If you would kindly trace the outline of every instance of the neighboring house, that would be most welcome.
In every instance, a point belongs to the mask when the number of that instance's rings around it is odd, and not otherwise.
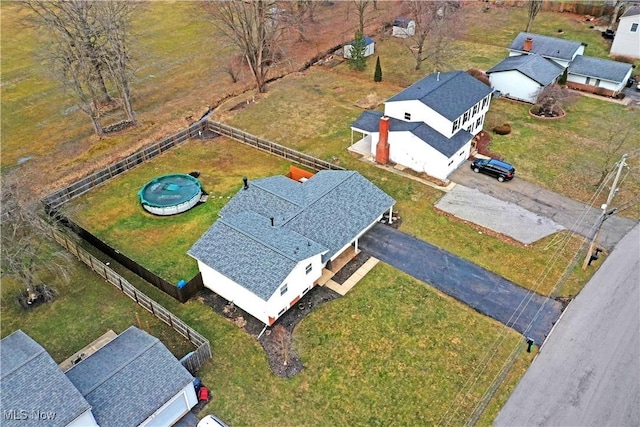
[[[369,57],[367,56],[373,55],[375,48],[375,44],[372,39],[368,37],[364,37],[365,43],[365,48],[364,57]],[[351,58],[351,50],[356,40],[354,40],[347,44],[343,46],[343,54],[344,58]]]
[[[125,424],[135,426],[170,426],[184,416],[198,402],[193,384],[193,377],[176,358],[158,339],[135,327],[130,327],[97,351],[86,358],[65,373],[66,375],[91,405],[94,417],[101,427],[117,427]]]
[[[158,339],[134,327],[130,328],[64,373],[42,347],[20,330],[2,340],[2,396],[3,425],[43,425],[42,419],[36,420],[35,415],[55,414],[45,422],[47,426],[83,426],[118,427],[123,425],[138,426],[170,426],[184,416],[197,402],[192,376]],[[26,421],[19,421],[12,415],[8,421],[5,414],[12,410],[23,410],[27,412]]]
[[[631,75],[633,68],[630,64],[597,58],[582,56],[578,56],[571,64],[568,69],[567,80],[567,86],[571,88],[596,93],[600,95],[615,96],[622,91]]]
[[[525,55],[536,54],[553,61],[565,68],[567,68],[573,59],[579,55],[583,55],[586,44],[579,42],[567,40],[530,33],[520,32],[509,47],[509,56]]]
[[[189,250],[188,254],[197,260],[204,286],[241,308],[267,325],[271,325],[313,287],[318,283],[325,267],[353,245],[357,251],[358,239],[381,218],[387,210],[390,214],[395,201],[385,193],[356,172],[325,170],[299,181],[281,175],[245,183],[245,187],[238,192],[220,212],[220,217]]]
[[[403,38],[409,37],[415,35],[415,21],[409,18],[405,17],[397,17],[394,21],[392,29],[392,36]]]
[[[626,10],[620,18],[616,33],[611,47],[610,54],[613,55],[618,55],[636,58],[640,58],[640,6],[633,6]]]
[[[487,71],[492,87],[506,97],[530,103],[535,103],[540,92],[549,85],[555,82],[562,75],[564,68],[555,62],[536,54],[510,56],[506,58],[501,62]]]
[[[62,427],[66,426],[81,427],[99,426],[92,413],[91,405],[62,371],[45,349],[22,331],[18,330],[3,339],[0,344],[0,406],[2,417],[0,424],[4,427],[24,427],[35,426]]]
[[[430,74],[385,102],[384,113],[371,111],[366,111],[352,124],[351,129],[364,135],[364,139],[370,143],[370,152],[377,162],[384,164],[390,161],[443,180],[470,156],[472,138],[481,131],[490,104],[492,89],[464,71]]]

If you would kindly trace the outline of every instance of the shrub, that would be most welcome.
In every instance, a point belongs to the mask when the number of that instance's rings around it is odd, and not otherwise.
[[[510,133],[511,132],[511,128],[510,124],[506,123],[505,124],[497,126],[496,126],[492,129],[496,134],[501,135],[506,135]]]

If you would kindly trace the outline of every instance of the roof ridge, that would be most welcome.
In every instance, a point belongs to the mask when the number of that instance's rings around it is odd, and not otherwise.
[[[122,370],[127,366],[134,360],[155,346],[161,344],[160,340],[156,337],[149,335],[152,339],[150,343],[137,352],[131,357],[119,366],[101,381],[95,383],[93,387],[87,390],[83,395],[85,397],[89,395],[108,380],[112,378],[114,375]],[[107,347],[111,343],[115,342],[125,331],[109,343],[106,344],[103,348]],[[89,360],[90,356],[85,360]],[[131,327],[126,330],[131,329]]]
[[[301,206],[295,201],[285,197],[282,195],[266,188],[264,186],[260,185],[260,181],[276,177],[283,177],[289,179],[291,179],[283,175],[276,175],[274,176],[262,179],[258,181],[253,181],[251,184],[256,186],[262,190],[288,202],[289,202],[299,207]]]
[[[252,240],[257,242],[268,248],[292,261],[297,263],[299,261],[283,251],[264,241],[246,231],[239,227],[224,220],[224,217],[218,218],[223,224],[244,235]],[[288,232],[296,234],[312,242],[312,240],[292,230],[286,229]],[[267,218],[255,211],[250,211],[255,214],[260,216],[266,219]],[[283,229],[282,224],[278,226],[273,228]]]

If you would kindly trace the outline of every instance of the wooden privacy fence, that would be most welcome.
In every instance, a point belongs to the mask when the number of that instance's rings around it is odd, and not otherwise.
[[[105,182],[149,160],[190,139],[200,135],[205,129],[205,121],[200,121],[191,125],[187,128],[156,143],[137,151],[124,159],[75,182],[66,187],[47,196],[42,201],[46,210],[50,212],[58,208],[68,201],[87,192],[96,186]]]
[[[137,303],[173,329],[194,345],[196,349],[180,361],[193,375],[212,356],[210,344],[208,340],[165,308],[137,289],[121,276],[101,261],[86,251],[60,231],[52,229],[53,238],[68,251],[106,280],[118,288]]]
[[[278,144],[224,124],[207,119],[207,129],[212,132],[222,135],[269,153],[292,161],[317,171],[326,169],[333,170],[345,170],[344,168],[329,162],[314,157]]]

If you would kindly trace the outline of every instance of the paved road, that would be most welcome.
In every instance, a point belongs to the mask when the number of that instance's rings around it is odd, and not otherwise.
[[[375,257],[422,281],[431,285],[475,309],[532,338],[538,343],[542,343],[561,313],[561,303],[531,292],[484,269],[425,242],[387,226],[379,223],[364,235],[359,242],[361,248]]]
[[[513,180],[505,183],[500,183],[493,178],[486,175],[474,174],[467,163],[458,168],[450,177],[452,181],[471,188],[475,188],[484,193],[504,201],[513,203],[537,215],[548,218],[570,230],[586,237],[591,237],[591,229],[598,219],[601,212],[599,208],[589,208],[583,204],[520,179],[516,176]],[[604,223],[598,239],[600,245],[609,250],[636,225],[637,221],[613,215],[608,218]]]
[[[540,353],[523,377],[508,401],[495,420],[496,426],[636,426],[640,425],[640,226],[636,226],[616,247],[575,300],[569,305],[560,321],[543,346]]]

